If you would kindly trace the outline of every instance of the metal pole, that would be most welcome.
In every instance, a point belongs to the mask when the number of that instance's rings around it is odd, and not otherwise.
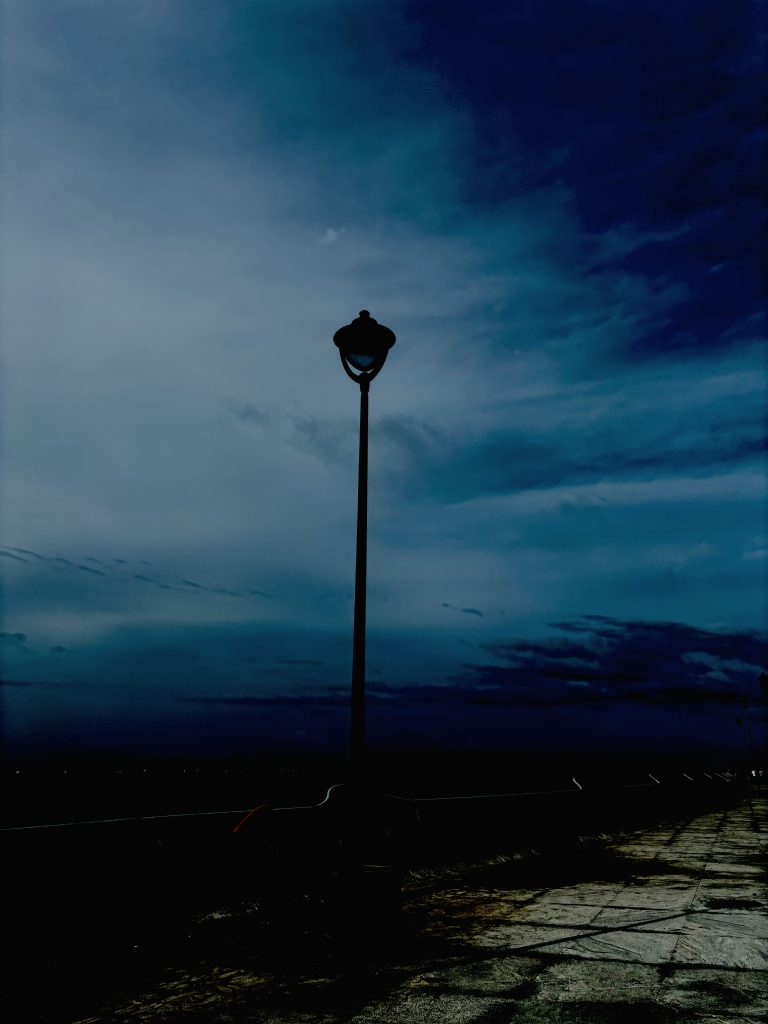
[[[755,760],[752,733],[747,700],[742,701],[747,731],[751,764],[756,772],[756,786],[759,792],[761,788],[760,783],[759,769]],[[751,774],[750,781],[751,783]]]
[[[365,736],[365,652],[366,596],[367,532],[368,425],[368,403],[369,379],[360,379],[360,424],[356,560],[352,673],[350,751],[354,765],[359,766],[362,759]]]
[[[743,733],[742,716],[736,716],[736,723],[738,728],[739,738],[739,754],[743,765],[746,766],[748,760],[746,747]]]

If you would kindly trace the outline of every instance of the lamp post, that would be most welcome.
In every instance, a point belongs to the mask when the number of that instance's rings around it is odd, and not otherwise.
[[[343,368],[347,375],[360,386],[360,424],[354,617],[351,697],[350,752],[354,764],[359,763],[363,752],[365,736],[365,641],[366,605],[368,440],[368,396],[370,383],[383,367],[388,352],[395,342],[395,334],[388,328],[378,323],[367,310],[362,310],[357,318],[334,333],[333,340],[339,351]]]

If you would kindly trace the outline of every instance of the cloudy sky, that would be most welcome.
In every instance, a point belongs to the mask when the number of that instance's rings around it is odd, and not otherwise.
[[[371,742],[379,745],[557,746],[736,751],[738,698],[748,697],[757,739],[766,719],[755,677],[766,665],[765,297],[760,254],[765,236],[764,3],[741,0],[547,0],[512,4],[438,0],[5,0],[3,30],[3,457],[3,730],[13,754],[68,749],[217,752],[256,749],[343,749],[350,670],[358,398],[333,349],[332,333],[366,307],[399,339],[371,393],[368,668]]]

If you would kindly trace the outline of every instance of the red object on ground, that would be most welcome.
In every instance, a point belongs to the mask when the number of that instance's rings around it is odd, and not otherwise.
[[[247,813],[243,819],[238,823],[232,831],[233,833],[237,833],[242,826],[257,812],[270,810],[269,806],[265,804],[259,804]]]

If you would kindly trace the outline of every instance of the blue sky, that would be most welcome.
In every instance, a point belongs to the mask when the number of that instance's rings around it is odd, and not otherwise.
[[[354,566],[357,394],[339,366],[331,334],[366,307],[399,337],[371,394],[368,672],[373,742],[382,745],[534,746],[538,743],[735,750],[737,698],[749,696],[757,733],[766,716],[754,678],[766,667],[765,296],[761,254],[765,228],[764,3],[589,1],[506,4],[345,0],[8,2],[4,14],[3,436],[3,726],[10,751],[340,749],[345,741]]]

